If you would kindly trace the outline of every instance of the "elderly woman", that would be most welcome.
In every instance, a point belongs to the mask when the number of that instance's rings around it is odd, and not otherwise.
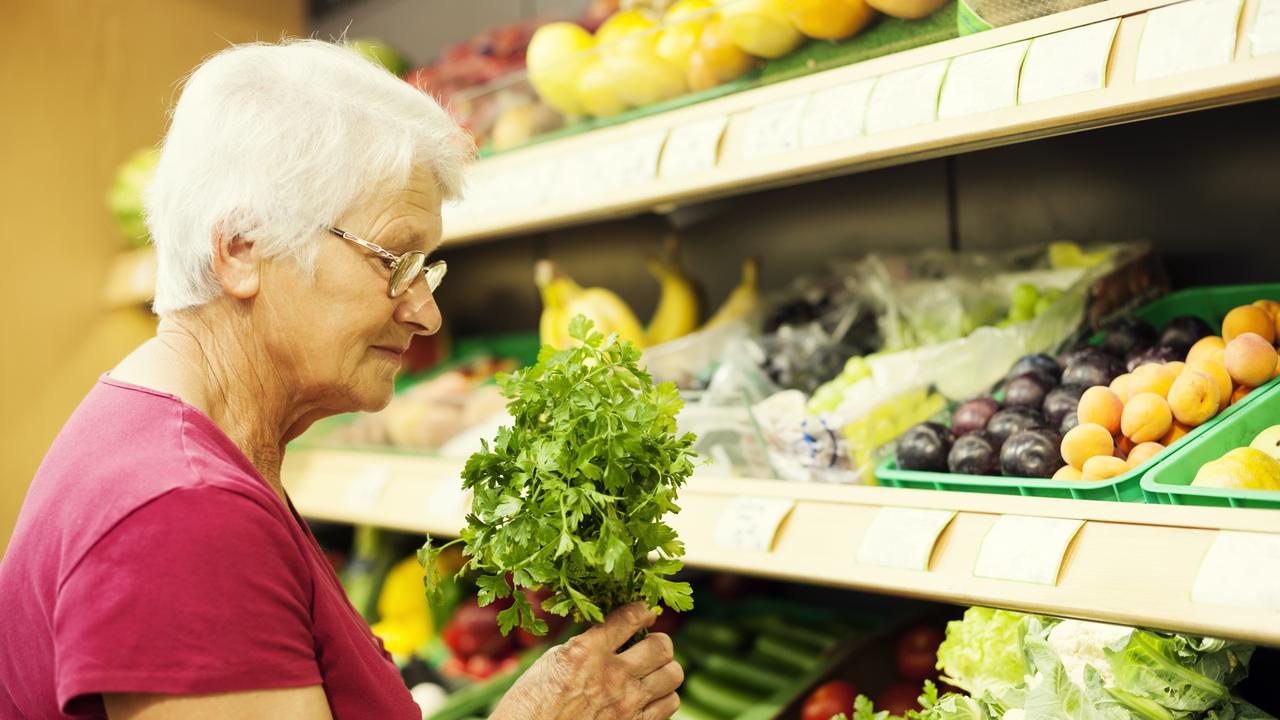
[[[442,318],[432,295],[446,268],[428,257],[441,240],[441,200],[456,196],[472,145],[433,100],[347,50],[316,41],[234,47],[208,60],[192,74],[177,104],[148,201],[148,221],[158,250],[157,334],[100,379],[68,421],[34,478],[0,575],[0,718],[321,718],[395,720],[421,717],[387,653],[355,611],[279,481],[286,444],[318,419],[337,413],[378,410],[388,403],[402,354],[414,335],[438,332]],[[655,619],[643,606],[629,606],[541,659],[508,693],[493,717],[507,719],[667,718],[679,707],[675,691],[682,679],[669,638],[656,633],[622,652],[625,641]]]

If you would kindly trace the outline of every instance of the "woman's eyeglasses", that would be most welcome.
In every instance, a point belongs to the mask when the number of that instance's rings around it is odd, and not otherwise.
[[[421,251],[411,251],[398,255],[392,253],[377,245],[338,228],[328,228],[330,233],[360,246],[376,254],[387,266],[391,272],[387,292],[389,298],[396,298],[407,290],[420,274],[425,277],[429,291],[434,294],[441,283],[447,271],[447,265],[443,259],[427,264],[427,254]]]

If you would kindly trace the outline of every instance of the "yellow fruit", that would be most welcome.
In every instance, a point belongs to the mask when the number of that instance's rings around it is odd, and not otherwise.
[[[1239,489],[1266,490],[1280,490],[1280,463],[1265,452],[1252,447],[1245,447],[1232,450],[1218,460],[1207,463],[1200,468],[1192,482],[1192,486]]]
[[[1130,382],[1132,378],[1132,374],[1126,373],[1116,377],[1109,385],[1109,389],[1123,402],[1128,402],[1134,393],[1130,390]]]
[[[1256,333],[1269,344],[1275,342],[1275,323],[1272,317],[1263,309],[1254,305],[1246,305],[1231,310],[1224,318],[1222,329],[1222,336],[1225,342],[1230,344],[1233,339],[1245,333]]]
[[[1083,393],[1077,407],[1077,415],[1079,422],[1083,424],[1090,423],[1100,425],[1113,435],[1119,433],[1124,404],[1120,398],[1112,390],[1102,386],[1096,386],[1090,388]]]
[[[1187,363],[1187,369],[1199,371],[1213,378],[1218,386],[1219,394],[1219,412],[1224,409],[1230,404],[1233,388],[1233,384],[1230,376],[1223,365],[1208,358],[1203,358]]]
[[[1183,437],[1189,433],[1192,428],[1176,420],[1171,423],[1170,429],[1160,438],[1159,443],[1165,446],[1166,448],[1171,446]]]
[[[1144,442],[1134,447],[1128,454],[1126,460],[1130,466],[1135,468],[1164,451],[1165,446],[1157,442]]]
[[[540,338],[543,343],[561,349],[571,346],[574,342],[569,335],[569,326],[573,318],[580,314],[593,321],[595,330],[606,335],[616,332],[621,339],[629,341],[642,349],[645,345],[643,328],[629,307],[615,293],[603,288],[583,288],[558,270],[550,260],[540,260],[535,267],[535,280],[543,297],[544,307],[540,319]]]
[[[400,561],[388,571],[379,594],[377,605],[378,617],[384,621],[430,620],[430,610],[423,590],[424,572],[416,557],[410,556]]]
[[[783,0],[734,0],[721,6],[721,14],[728,35],[736,45],[749,54],[764,58],[778,58],[790,52],[800,45],[804,36],[793,26],[788,18]]]
[[[686,72],[689,66],[690,57],[694,52],[705,29],[716,17],[715,4],[712,0],[679,0],[668,9],[664,16],[663,27],[657,38],[655,50],[659,57]]]
[[[1186,360],[1188,364],[1192,363],[1196,360],[1204,358],[1213,358],[1215,351],[1220,352],[1225,349],[1225,342],[1222,337],[1214,336],[1206,336],[1193,344],[1188,353]]]
[[[1178,421],[1190,427],[1198,426],[1216,415],[1220,406],[1220,391],[1216,380],[1205,373],[1195,370],[1187,370],[1178,376],[1168,392],[1168,404],[1173,415]]]
[[[578,98],[586,114],[596,117],[607,117],[620,113],[628,108],[627,104],[619,97],[616,91],[613,78],[601,58],[593,57],[579,74],[577,88]]]
[[[747,258],[742,264],[742,279],[721,306],[702,328],[706,330],[723,326],[742,320],[754,313],[759,305],[758,268],[755,258]]]
[[[1109,456],[1096,456],[1088,459],[1081,470],[1082,480],[1093,481],[1109,479],[1123,474],[1131,469],[1127,461],[1123,459],[1108,455]]]
[[[431,636],[431,627],[429,622],[420,621],[400,622],[384,620],[371,625],[370,630],[382,640],[387,651],[396,656],[410,656],[422,646]],[[422,587],[417,590],[422,594]]]
[[[1078,481],[1082,479],[1082,474],[1080,470],[1069,465],[1064,465],[1056,471],[1052,478],[1054,480]]]
[[[1166,397],[1169,389],[1177,375],[1173,370],[1160,363],[1147,363],[1135,369],[1132,373],[1126,390],[1132,395],[1148,392]]]
[[[1155,393],[1141,393],[1133,396],[1126,405],[1122,414],[1121,426],[1123,434],[1137,444],[1161,439],[1169,430],[1173,421],[1172,413],[1166,400]]]
[[[617,96],[628,104],[639,107],[681,95],[686,89],[683,70],[659,56],[656,49],[657,41],[657,25],[640,11],[631,10],[617,13],[609,18],[597,31],[596,39],[604,62],[612,78]]]
[[[671,234],[665,242],[663,261],[650,260],[647,267],[661,286],[660,298],[652,318],[646,329],[647,342],[651,346],[675,340],[696,330],[701,318],[701,304],[696,289],[679,264],[675,236]]]
[[[754,62],[752,57],[740,48],[729,38],[722,21],[717,19],[704,28],[697,47],[689,59],[686,79],[690,89],[696,91],[708,89],[738,78],[750,70]]]
[[[539,27],[531,37],[526,56],[529,80],[541,98],[557,110],[567,115],[581,115],[584,110],[577,96],[577,85],[578,75],[592,56],[591,52],[596,40],[585,30],[575,23],[565,22],[554,22]]]
[[[814,39],[837,40],[847,38],[860,30],[868,24],[876,12],[864,2],[855,2],[851,0],[785,0],[787,17],[797,30],[805,35]]]
[[[918,19],[931,14],[943,5],[947,0],[870,0],[870,4],[873,8],[891,16],[906,19]]]
[[[1280,313],[1280,302],[1268,299],[1260,299],[1251,304],[1264,310],[1271,318],[1275,319]]]
[[[1070,466],[1082,469],[1088,460],[1097,456],[1111,456],[1115,450],[1114,440],[1110,432],[1103,426],[1092,423],[1082,423],[1068,431],[1061,441],[1061,456]]]
[[[1280,425],[1273,425],[1257,435],[1251,443],[1250,447],[1262,451],[1278,461],[1280,461]]]
[[[1229,341],[1224,352],[1224,367],[1234,382],[1240,385],[1258,387],[1272,378],[1277,364],[1277,353],[1266,338],[1252,332],[1245,332]],[[1261,311],[1249,305],[1250,309]]]

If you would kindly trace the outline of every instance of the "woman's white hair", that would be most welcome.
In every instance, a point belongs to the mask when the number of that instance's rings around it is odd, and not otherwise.
[[[174,109],[154,179],[145,194],[146,219],[157,250],[158,272],[154,309],[159,315],[206,304],[220,291],[212,270],[212,237],[215,230],[253,240],[270,257],[292,257],[308,273],[315,267],[316,233],[333,224],[345,212],[374,193],[406,188],[414,167],[423,164],[434,172],[446,200],[461,193],[463,168],[474,154],[474,144],[434,99],[350,49],[317,40],[292,40],[277,44],[256,43],[231,47],[207,59],[191,74]]]

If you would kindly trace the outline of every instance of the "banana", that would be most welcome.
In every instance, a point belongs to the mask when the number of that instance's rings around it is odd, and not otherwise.
[[[742,271],[742,278],[739,285],[732,291],[726,300],[701,329],[705,330],[723,326],[744,318],[755,312],[759,305],[758,272],[757,261],[753,258],[748,258],[743,262]]]
[[[605,334],[616,332],[621,339],[630,341],[640,348],[645,347],[645,334],[639,321],[623,300],[614,293],[604,288],[583,288],[562,272],[550,260],[540,260],[535,267],[535,280],[540,290],[544,304],[539,325],[541,341],[559,349],[569,347],[572,343],[568,330],[571,319],[580,314],[592,320],[596,330]]]
[[[664,244],[665,261],[651,260],[647,262],[649,272],[660,282],[661,290],[659,302],[647,327],[647,341],[650,346],[658,345],[686,335],[697,329],[701,314],[700,302],[696,288],[680,266],[678,261],[674,236],[669,236]]]

